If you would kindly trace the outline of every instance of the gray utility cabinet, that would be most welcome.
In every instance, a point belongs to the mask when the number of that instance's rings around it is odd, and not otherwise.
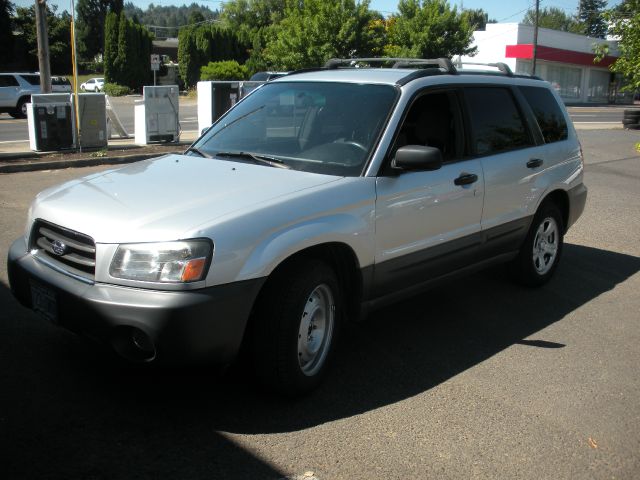
[[[78,115],[80,127],[80,146],[83,148],[102,148],[107,147],[108,140],[107,131],[106,106],[105,94],[101,93],[84,93],[78,95]]]

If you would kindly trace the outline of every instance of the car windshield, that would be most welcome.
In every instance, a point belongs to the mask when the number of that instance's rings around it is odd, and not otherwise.
[[[265,85],[250,95],[216,123],[195,145],[197,151],[213,157],[228,160],[247,161],[252,157],[237,155],[241,153],[266,156],[276,159],[291,169],[341,176],[357,176],[361,174],[387,120],[398,93],[395,87],[387,85],[317,82],[279,82]]]

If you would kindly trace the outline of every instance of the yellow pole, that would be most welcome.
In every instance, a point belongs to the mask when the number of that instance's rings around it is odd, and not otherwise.
[[[75,23],[74,0],[71,0],[71,36],[72,58],[72,62],[74,82],[74,96],[75,100],[74,103],[76,131],[77,135],[76,136],[80,153],[82,152],[81,141],[81,131],[79,121],[79,110],[78,87],[77,65],[75,33]]]

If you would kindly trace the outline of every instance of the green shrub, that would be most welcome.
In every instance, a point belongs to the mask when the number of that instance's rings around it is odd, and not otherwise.
[[[228,61],[210,62],[201,68],[200,80],[244,80],[248,78],[248,69],[245,65],[240,65],[236,60]]]
[[[106,83],[104,89],[105,93],[110,96],[123,96],[132,93],[131,88],[122,85],[111,83]]]

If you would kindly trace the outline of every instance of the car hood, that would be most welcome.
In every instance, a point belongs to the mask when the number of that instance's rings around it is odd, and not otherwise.
[[[81,178],[41,192],[36,198],[30,212],[31,220],[39,218],[91,236],[98,243],[111,243],[161,241],[185,238],[199,226],[212,225],[217,219],[245,211],[252,206],[335,181],[342,178],[253,164],[181,155],[169,155],[163,157],[139,162],[120,168]]]

